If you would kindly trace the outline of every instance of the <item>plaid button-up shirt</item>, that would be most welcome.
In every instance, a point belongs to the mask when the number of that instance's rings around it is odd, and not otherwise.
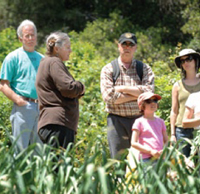
[[[126,85],[129,86],[137,86],[140,91],[145,92],[149,91],[152,92],[154,91],[154,75],[150,67],[146,64],[143,65],[143,75],[142,82],[140,79],[137,73],[136,68],[136,60],[133,59],[132,63],[129,69],[125,68],[122,63],[120,58],[119,56],[118,61],[120,68],[120,74],[114,85],[113,80],[113,69],[111,63],[108,64],[102,68],[101,75],[101,91],[103,100],[106,102],[106,111],[109,113],[125,117],[130,117],[141,114],[139,113],[139,109],[136,100],[120,104],[114,104],[115,100],[119,98],[121,94],[120,93],[115,91],[114,86]]]

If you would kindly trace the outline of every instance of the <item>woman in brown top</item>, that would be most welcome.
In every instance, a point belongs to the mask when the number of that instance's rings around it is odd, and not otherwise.
[[[177,141],[184,138],[193,139],[193,133],[194,129],[192,128],[183,128],[182,122],[184,113],[185,111],[185,104],[187,99],[190,94],[196,92],[200,91],[200,80],[196,75],[198,71],[199,67],[200,54],[195,51],[191,49],[182,49],[184,50],[180,51],[179,56],[175,58],[175,63],[177,67],[181,69],[183,75],[183,79],[180,80],[175,83],[172,89],[172,106],[170,115],[171,133],[171,141]],[[191,147],[190,144],[187,144],[181,151],[187,158],[190,154]],[[184,140],[178,145],[182,147],[184,143],[183,144]]]
[[[74,138],[77,130],[78,121],[79,117],[79,104],[78,100],[84,93],[84,86],[80,81],[75,81],[63,62],[68,60],[70,55],[71,51],[70,39],[66,33],[59,32],[55,32],[48,37],[46,41],[46,56],[41,60],[36,79],[36,87],[38,96],[40,113],[38,125],[38,133],[43,143],[48,143],[52,146],[56,148],[60,147],[66,148],[70,142],[74,142]]]

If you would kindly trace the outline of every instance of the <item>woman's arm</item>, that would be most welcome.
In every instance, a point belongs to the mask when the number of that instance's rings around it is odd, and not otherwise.
[[[172,105],[170,115],[170,120],[171,132],[171,136],[170,140],[172,141],[176,141],[175,132],[175,125],[178,113],[178,91],[179,87],[177,82],[173,85],[172,92]]]
[[[193,118],[194,112],[194,110],[186,106],[185,109],[184,118],[183,116],[183,121],[182,123],[184,128],[191,128],[196,127],[200,125],[200,117],[196,118]]]

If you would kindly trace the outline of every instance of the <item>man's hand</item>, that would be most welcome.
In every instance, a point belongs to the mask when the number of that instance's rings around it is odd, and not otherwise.
[[[27,105],[28,102],[21,97],[22,96],[17,95],[17,97],[15,101],[15,103],[19,106],[23,106]]]
[[[8,80],[1,80],[0,87],[0,91],[2,91],[6,97],[13,101],[15,103],[19,106],[23,106],[27,105],[27,101],[25,101],[22,97],[18,95],[10,88],[10,84]]]

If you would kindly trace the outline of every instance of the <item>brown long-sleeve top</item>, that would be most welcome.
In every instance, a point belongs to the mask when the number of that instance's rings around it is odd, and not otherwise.
[[[49,124],[56,124],[67,127],[75,131],[77,130],[78,121],[79,117],[79,104],[78,99],[84,91],[84,87],[82,83],[74,80],[74,79],[63,62],[57,57],[46,57],[41,60],[40,64],[36,78],[36,88],[38,96],[40,113],[38,125],[38,130],[45,126]]]

